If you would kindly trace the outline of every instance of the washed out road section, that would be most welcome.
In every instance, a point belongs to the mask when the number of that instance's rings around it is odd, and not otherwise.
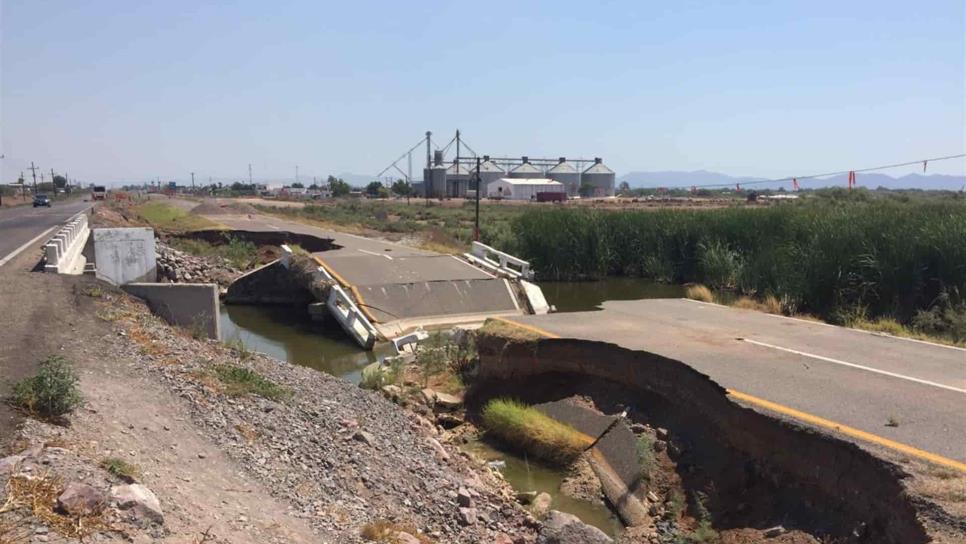
[[[966,384],[966,350],[866,333],[850,329],[680,299],[659,299],[651,300],[606,302],[602,311],[512,317],[513,321],[534,327],[562,337],[610,342],[629,349],[646,351],[684,362],[725,387],[961,462],[966,462],[966,428],[962,416],[966,401],[966,395],[955,390]],[[921,381],[934,382],[949,388],[930,386]],[[768,346],[785,347],[797,353]],[[843,365],[826,359],[850,363]]]

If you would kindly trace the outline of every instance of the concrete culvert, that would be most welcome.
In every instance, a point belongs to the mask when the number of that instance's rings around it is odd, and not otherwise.
[[[636,525],[628,533],[702,541],[755,542],[916,544],[930,542],[914,502],[901,483],[904,473],[895,465],[874,456],[853,444],[740,406],[728,399],[723,388],[681,362],[600,342],[557,339],[515,340],[484,333],[477,341],[480,357],[479,380],[465,398],[471,419],[489,399],[500,397],[519,399],[590,434],[604,422],[588,414],[626,414],[626,418],[608,430],[592,451],[606,470],[600,475],[606,495],[627,525]],[[644,519],[632,519],[625,510],[631,501],[645,508]],[[619,493],[607,493],[608,477]]]

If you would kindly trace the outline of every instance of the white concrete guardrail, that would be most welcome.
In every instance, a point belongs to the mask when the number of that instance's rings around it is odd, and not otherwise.
[[[73,218],[52,237],[44,246],[45,254],[45,272],[76,275],[83,273],[87,259],[83,255],[83,250],[90,234],[90,230],[86,213],[82,213]]]
[[[502,275],[515,279],[533,280],[533,273],[528,262],[486,245],[479,242],[473,242],[470,253],[463,254],[469,261]]]
[[[326,306],[331,314],[345,331],[364,349],[368,350],[372,349],[379,335],[376,329],[346,292],[323,267],[318,266],[313,274],[313,280],[317,282],[325,281],[332,284],[326,302]],[[282,244],[283,253],[279,260],[285,268],[290,268],[293,253],[290,247]]]

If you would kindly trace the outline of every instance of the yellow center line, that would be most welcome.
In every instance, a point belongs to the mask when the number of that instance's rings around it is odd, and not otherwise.
[[[359,308],[371,323],[379,322],[369,309],[361,293],[356,286],[351,284],[328,264],[318,256],[313,255],[313,259],[344,287],[350,290],[358,303]]]
[[[966,473],[966,464],[949,458],[864,431],[783,405],[731,389],[726,389],[727,394],[732,398],[791,418],[814,426],[837,432],[855,439],[875,444],[890,450]],[[496,317],[496,319],[508,324],[551,339],[559,339],[561,336],[532,325],[520,323],[506,318]]]

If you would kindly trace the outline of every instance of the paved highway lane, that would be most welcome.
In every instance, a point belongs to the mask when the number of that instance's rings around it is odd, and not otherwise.
[[[966,350],[879,335],[840,327],[678,299],[606,302],[602,311],[515,317],[510,319],[564,337],[606,341],[631,349],[644,350],[684,362],[728,389],[792,409],[783,415],[802,420],[794,412],[815,416],[962,463],[966,461]],[[868,442],[854,433],[853,440]],[[899,426],[888,425],[894,417]]]
[[[89,208],[92,204],[78,200],[66,202],[55,202],[51,208],[35,208],[28,206],[0,209],[0,265],[5,264],[19,250],[33,241],[38,245],[45,241],[37,238],[53,228],[62,224],[76,214]]]

